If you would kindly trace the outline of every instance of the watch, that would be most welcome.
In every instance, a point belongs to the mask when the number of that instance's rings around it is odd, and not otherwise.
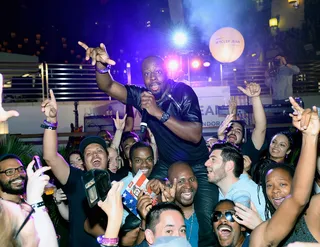
[[[165,112],[164,112],[160,120],[161,123],[165,123],[170,117],[170,114]]]

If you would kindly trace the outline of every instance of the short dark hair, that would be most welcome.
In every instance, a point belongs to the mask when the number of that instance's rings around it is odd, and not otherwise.
[[[139,136],[135,133],[133,132],[125,131],[127,132],[123,132],[121,138],[121,144],[123,144],[123,142],[130,138],[137,138],[135,139],[140,140]]]
[[[129,159],[132,161],[133,154],[136,149],[141,148],[149,148],[151,152],[153,157],[154,157],[154,155],[152,147],[150,146],[151,145],[145,142],[140,141],[138,142],[137,142],[130,148]]]
[[[170,210],[179,212],[182,216],[184,219],[184,214],[181,208],[180,207],[173,203],[169,203],[165,202],[166,203],[160,203],[152,207],[150,211],[148,213],[146,217],[146,229],[149,229],[153,232],[155,232],[156,225],[159,223],[160,216],[162,212],[168,211]]]
[[[215,150],[221,150],[221,156],[223,160],[224,163],[228,161],[233,161],[234,163],[234,168],[233,172],[236,178],[237,177],[238,178],[243,173],[244,167],[244,163],[243,156],[240,150],[235,146],[229,143],[225,142],[224,143],[218,142],[219,143],[214,143],[212,147],[212,152]]]
[[[242,120],[232,120],[231,119],[229,128],[232,126],[233,123],[237,123],[241,125],[242,129],[243,139],[245,143],[246,141],[247,134],[246,123]],[[229,129],[228,130],[227,132],[229,132]]]
[[[17,155],[13,154],[5,154],[0,157],[0,162],[10,159],[14,159],[18,160],[23,166],[23,162],[22,161]]]

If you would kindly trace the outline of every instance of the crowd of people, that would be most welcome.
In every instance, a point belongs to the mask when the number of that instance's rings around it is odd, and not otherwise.
[[[250,98],[253,109],[254,128],[250,134],[245,123],[237,118],[235,103],[219,128],[217,134],[205,141],[202,135],[202,119],[198,99],[192,88],[185,84],[168,80],[162,59],[154,56],[147,57],[142,64],[142,72],[146,88],[129,85],[124,86],[113,79],[109,68],[116,63],[110,58],[103,44],[96,48],[91,48],[79,41],[80,46],[86,51],[86,57],[95,66],[98,87],[112,97],[127,105],[126,114],[122,119],[117,113],[114,123],[116,130],[113,136],[105,131],[83,138],[77,150],[72,151],[66,159],[59,153],[57,133],[59,108],[52,90],[49,97],[41,104],[44,120],[41,126],[44,130],[43,139],[43,158],[47,165],[39,169],[33,169],[35,160],[25,167],[19,157],[12,154],[1,154],[0,163],[0,246],[58,246],[57,235],[42,197],[44,190],[50,179],[46,172],[51,171],[58,186],[53,195],[54,201],[61,215],[69,224],[69,246],[193,246],[253,247],[276,246],[320,246],[319,224],[317,218],[320,213],[318,203],[320,160],[317,155],[318,138],[320,125],[317,108],[303,109],[292,97],[288,98],[293,107],[292,125],[300,135],[301,146],[296,151],[291,135],[286,132],[280,132],[273,136],[269,144],[266,137],[267,122],[260,96],[260,84],[248,83],[238,89]],[[133,131],[133,107],[147,116],[148,133],[140,136]],[[16,111],[5,111],[0,104],[0,122],[19,115]],[[128,187],[146,181],[145,189],[135,188],[127,201]],[[298,162],[289,162],[288,155],[298,152]],[[101,196],[100,190],[107,191]]]

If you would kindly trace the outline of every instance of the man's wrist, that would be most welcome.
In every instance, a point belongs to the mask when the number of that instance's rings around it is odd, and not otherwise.
[[[53,118],[47,117],[46,121],[50,123],[57,123],[57,118]]]

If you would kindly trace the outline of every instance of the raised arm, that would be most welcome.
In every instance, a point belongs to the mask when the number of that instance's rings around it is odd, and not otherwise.
[[[251,98],[252,102],[253,110],[253,114],[255,125],[254,129],[252,133],[252,141],[254,145],[257,150],[260,150],[265,140],[267,123],[266,118],[265,112],[260,98],[261,88],[259,84],[255,83],[248,83],[248,85],[245,81],[246,87],[246,89],[242,88],[243,87],[238,87],[238,89]]]
[[[276,211],[270,220],[263,223],[259,226],[256,229],[251,235],[250,246],[277,246],[290,232],[294,226],[298,217],[301,213],[309,201],[313,183],[314,174],[316,167],[316,157],[319,126],[319,119],[317,111],[314,106],[313,112],[309,109],[304,110],[296,103],[292,97],[289,98],[297,114],[293,118],[293,125],[300,130],[301,130],[303,135],[302,142],[301,152],[295,173],[292,184],[291,192],[291,197],[286,198]]]
[[[124,132],[129,132],[133,131],[134,125],[134,113],[133,106],[131,105],[126,105],[126,112],[127,116],[125,124]]]
[[[115,61],[110,59],[106,49],[105,45],[101,43],[100,47],[94,48],[90,48],[84,43],[79,41],[78,43],[81,47],[85,49],[86,53],[86,60],[92,59],[92,65],[96,66],[96,75],[97,83],[99,88],[110,96],[122,102],[122,103],[126,103],[127,97],[127,90],[123,85],[119,83],[114,80],[110,73],[110,66],[115,65]]]
[[[52,172],[62,185],[66,185],[70,172],[70,167],[64,159],[58,152],[57,135],[57,131],[53,128],[54,129],[45,128],[44,132],[43,141],[43,157],[47,164],[52,168]],[[42,111],[46,117],[46,122],[53,124],[57,124],[57,105],[54,94],[52,90],[50,90],[50,99],[45,100],[41,105]]]
[[[297,65],[288,64],[285,58],[286,57],[281,57],[280,59],[282,60],[282,64],[283,64],[293,72],[291,73],[295,75],[300,73],[300,71],[299,67],[295,66]]]
[[[2,100],[3,84],[3,77],[1,73],[0,74],[0,123],[6,121],[11,117],[15,116],[15,117],[19,116],[19,114],[18,112],[13,110],[7,111],[4,110],[2,106]]]
[[[119,113],[117,110],[116,114],[116,118],[114,119],[113,119],[115,127],[116,127],[116,131],[114,137],[112,141],[111,145],[112,149],[113,147],[118,153],[120,144],[123,131],[125,127],[126,119],[127,115],[125,115],[123,119],[120,119],[119,117]]]
[[[35,211],[32,216],[37,233],[40,241],[37,247],[58,247],[57,239],[55,230],[52,222],[46,209],[44,205],[38,204],[43,202],[42,196],[44,191],[44,187],[48,184],[49,180],[49,176],[42,174],[46,171],[50,170],[50,167],[43,167],[35,172],[33,172],[32,168],[34,164],[34,160],[27,166],[27,171],[28,181],[26,191],[27,202],[33,207]]]

